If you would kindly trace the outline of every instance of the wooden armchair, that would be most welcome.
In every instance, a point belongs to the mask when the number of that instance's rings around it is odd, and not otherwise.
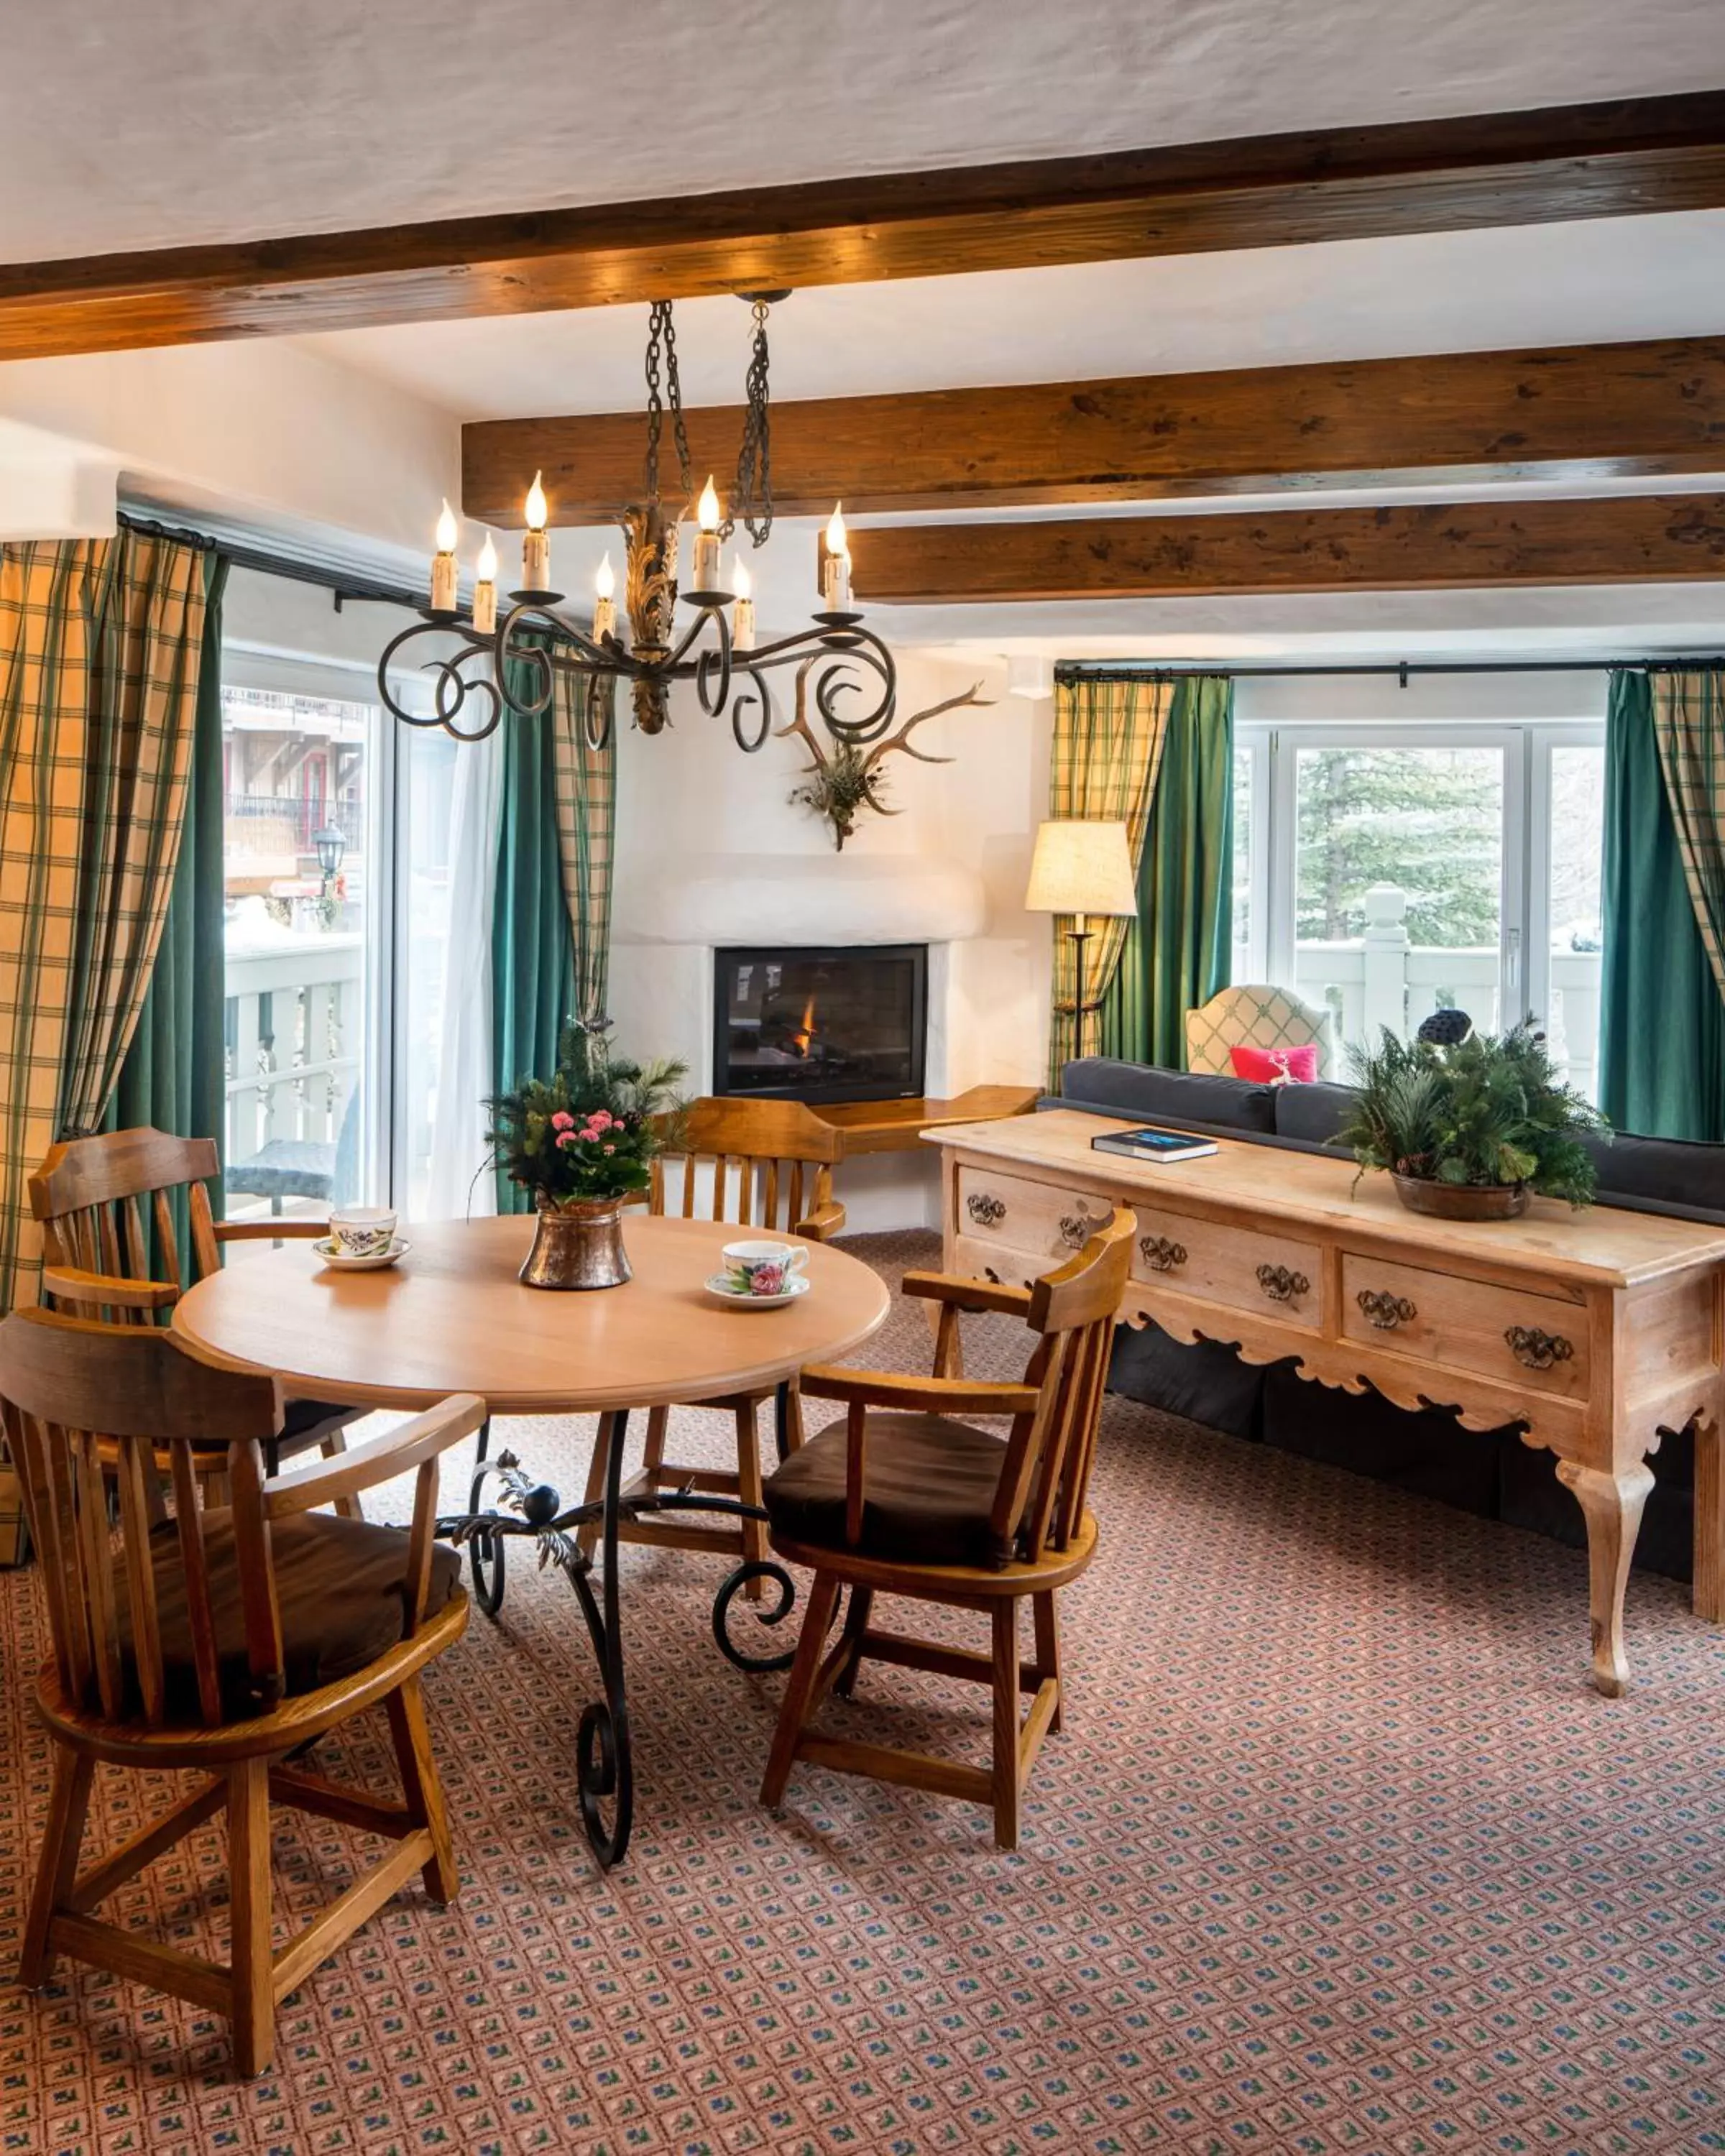
[[[941,1306],[934,1378],[813,1366],[802,1373],[804,1396],[845,1403],[847,1414],[792,1454],[764,1485],[773,1553],[815,1574],[762,1790],[762,1803],[778,1806],[797,1759],[990,1805],[999,1847],[1018,1846],[1021,1793],[1045,1735],[1060,1727],[1063,1695],[1055,1595],[1089,1565],[1097,1534],[1086,1502],[1118,1302],[1127,1284],[1135,1216],[1121,1207],[1075,1257],[1027,1290],[913,1272],[902,1290]],[[988,1684],[993,1692],[993,1758],[989,1769],[817,1733],[809,1726],[830,1690],[849,1694],[865,1659]],[[1012,1384],[938,1374],[952,1365],[958,1310],[988,1310],[1022,1317],[1037,1339],[1022,1382]],[[991,1625],[991,1651],[983,1654],[874,1627],[870,1620],[877,1594],[986,1613]],[[1019,1605],[1028,1599],[1034,1613],[1034,1657],[1020,1661]],[[826,1645],[839,1594],[851,1587],[848,1616],[835,1644]],[[1010,1417],[1004,1438],[954,1417]],[[1028,1717],[1019,1723],[1020,1691],[1033,1695]]]
[[[162,1331],[114,1327],[34,1309],[0,1322],[0,1409],[23,1481],[45,1589],[54,1654],[39,1677],[36,1706],[54,1745],[53,1794],[24,1934],[19,1980],[32,1989],[45,1982],[59,1953],[228,2016],[238,2071],[250,2076],[272,2062],[275,2009],[417,1870],[434,1902],[453,1900],[459,1885],[420,1688],[420,1671],[465,1630],[468,1611],[455,1552],[434,1542],[439,1455],[483,1420],[480,1399],[455,1396],[376,1445],[264,1481],[262,1450],[282,1419],[279,1387],[270,1376],[200,1364]],[[226,1809],[232,1892],[230,1964],[222,1968],[95,1918],[94,1908],[200,1823]],[[269,1810],[271,1799],[393,1840],[390,1854],[279,1950],[272,1940]],[[80,1853],[97,1763],[156,1772],[199,1771],[199,1784],[110,1855],[80,1871]],[[387,1711],[404,1794],[400,1801],[377,1798],[283,1763],[309,1741],[380,1702]],[[412,1532],[315,1512],[313,1508],[417,1469]],[[232,1508],[200,1508],[194,1487],[195,1451],[220,1435],[228,1440]],[[110,1536],[100,1445],[117,1457],[120,1532]],[[176,1509],[167,1518],[155,1459],[166,1454]]]
[[[217,1148],[211,1139],[187,1139],[145,1127],[58,1143],[28,1182],[33,1217],[43,1224],[45,1254],[40,1288],[46,1305],[129,1326],[163,1322],[181,1296],[181,1260],[170,1194],[185,1192],[193,1276],[199,1280],[220,1269],[223,1245],[239,1241],[311,1238],[328,1234],[327,1220],[280,1219],[242,1223],[215,1222],[205,1184],[221,1172]],[[264,1445],[265,1472],[275,1475],[284,1460],[317,1445],[327,1458],[343,1450],[345,1426],[370,1410],[317,1399],[290,1399],[281,1428]],[[156,1235],[157,1261],[153,1278],[143,1208],[147,1204]]]
[[[649,1203],[653,1212],[731,1223],[762,1236],[788,1234],[824,1241],[842,1231],[846,1214],[832,1195],[832,1168],[843,1156],[843,1136],[800,1102],[709,1096],[696,1101],[688,1112],[686,1152],[655,1161]],[[765,1394],[752,1393],[691,1404],[734,1411],[737,1440],[737,1471],[704,1470],[670,1464],[664,1458],[670,1409],[661,1406],[649,1410],[643,1468],[625,1485],[624,1496],[645,1495],[669,1487],[739,1496],[757,1508],[762,1501],[757,1416]],[[766,1533],[762,1522],[744,1520],[734,1529],[650,1517],[623,1522],[622,1539],[681,1548],[714,1551],[756,1562],[765,1557]],[[606,1461],[603,1444],[596,1446],[586,1495],[591,1502],[603,1493]],[[793,1396],[783,1442],[793,1446],[800,1436],[799,1409]],[[590,1551],[598,1540],[598,1528],[583,1530],[582,1545]],[[755,1578],[744,1592],[758,1599],[762,1583]]]

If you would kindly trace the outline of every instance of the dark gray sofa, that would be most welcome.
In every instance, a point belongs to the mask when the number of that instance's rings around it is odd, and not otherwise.
[[[1109,1379],[1111,1389],[1223,1431],[1372,1476],[1583,1548],[1586,1538],[1579,1507],[1553,1477],[1550,1455],[1521,1444],[1516,1424],[1483,1433],[1466,1430],[1447,1410],[1404,1411],[1373,1392],[1355,1397],[1300,1379],[1291,1363],[1254,1368],[1219,1343],[1180,1344],[1154,1325],[1120,1328]],[[1089,1057],[1066,1065],[1060,1092],[1040,1106],[1078,1109],[1282,1148],[1341,1153],[1333,1139],[1351,1094],[1337,1084],[1271,1086]],[[1601,1204],[1725,1224],[1725,1147],[1621,1134],[1594,1144]],[[1692,1576],[1694,1440],[1687,1430],[1664,1441],[1651,1463],[1656,1478],[1636,1548],[1635,1564],[1683,1580]]]

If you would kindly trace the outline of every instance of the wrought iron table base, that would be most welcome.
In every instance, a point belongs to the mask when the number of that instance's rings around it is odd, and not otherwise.
[[[602,1868],[619,1862],[629,1845],[634,1810],[634,1778],[622,1643],[617,1557],[620,1521],[660,1511],[695,1511],[763,1520],[764,1512],[738,1500],[672,1489],[624,1499],[621,1493],[622,1466],[629,1417],[626,1409],[602,1414],[598,1441],[608,1447],[603,1498],[565,1509],[555,1488],[531,1483],[511,1451],[488,1460],[490,1421],[481,1428],[467,1512],[439,1517],[439,1537],[467,1545],[475,1601],[495,1619],[504,1597],[506,1543],[514,1537],[532,1537],[538,1544],[540,1568],[554,1563],[567,1576],[581,1609],[603,1683],[603,1697],[584,1708],[577,1735],[577,1785],[585,1832]],[[711,1625],[717,1646],[737,1668],[752,1673],[788,1668],[795,1650],[752,1656],[734,1645],[727,1628],[732,1603],[750,1580],[770,1578],[779,1589],[776,1607],[754,1610],[757,1623],[781,1625],[795,1604],[796,1589],[789,1573],[773,1560],[744,1561],[726,1575],[715,1597]],[[578,1546],[578,1531],[598,1520],[601,1525],[602,1578],[597,1594],[593,1584],[593,1559]],[[782,1384],[778,1394],[775,1434],[781,1458],[788,1448],[788,1387]],[[488,1476],[501,1481],[514,1511],[480,1510],[480,1501]]]

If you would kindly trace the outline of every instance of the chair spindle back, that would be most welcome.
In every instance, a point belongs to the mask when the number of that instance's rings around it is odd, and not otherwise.
[[[662,1156],[653,1163],[650,1202],[654,1211],[825,1240],[842,1229],[845,1214],[832,1196],[832,1168],[844,1156],[843,1134],[800,1102],[707,1097],[696,1101],[688,1111],[685,1148],[680,1156]],[[702,1189],[702,1169],[710,1169],[711,1184]]]
[[[14,1312],[0,1323],[0,1414],[20,1476],[44,1581],[55,1661],[62,1689],[76,1703],[112,1719],[160,1726],[168,1712],[151,1534],[165,1519],[159,1455],[169,1460],[177,1548],[183,1574],[201,1719],[212,1727],[223,1720],[203,1520],[195,1482],[213,1439],[227,1438],[236,1558],[243,1587],[247,1655],[253,1691],[260,1707],[273,1705],[284,1691],[283,1653],[265,1500],[261,1443],[281,1429],[281,1389],[270,1376],[202,1364],[163,1331],[120,1328],[38,1309]],[[117,1481],[120,1536],[110,1530],[108,1476]],[[130,1681],[121,1646],[122,1594],[131,1648]]]
[[[1027,1323],[1041,1336],[1027,1366],[1024,1382],[1038,1387],[1039,1399],[1034,1412],[1014,1418],[990,1523],[1003,1548],[1015,1545],[1029,1561],[1069,1547],[1082,1521],[1120,1300],[1127,1284],[1136,1216],[1128,1208],[1116,1208],[1111,1217],[1065,1265],[1034,1283]]]
[[[62,1142],[52,1149],[28,1185],[33,1217],[44,1226],[44,1266],[154,1282],[162,1291],[154,1305],[78,1303],[79,1307],[100,1307],[111,1320],[134,1324],[152,1324],[177,1295],[182,1262],[170,1194],[186,1190],[193,1276],[200,1280],[219,1268],[220,1256],[206,1183],[220,1173],[218,1150],[213,1140],[182,1138],[146,1127]],[[152,1265],[145,1220],[146,1203],[158,1241]]]

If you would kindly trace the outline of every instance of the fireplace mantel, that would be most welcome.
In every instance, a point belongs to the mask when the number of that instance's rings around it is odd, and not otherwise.
[[[713,947],[758,943],[830,945],[952,942],[978,936],[987,923],[987,896],[980,877],[960,864],[917,855],[874,856],[711,854],[654,862],[649,871],[619,887],[614,934],[619,942]]]

